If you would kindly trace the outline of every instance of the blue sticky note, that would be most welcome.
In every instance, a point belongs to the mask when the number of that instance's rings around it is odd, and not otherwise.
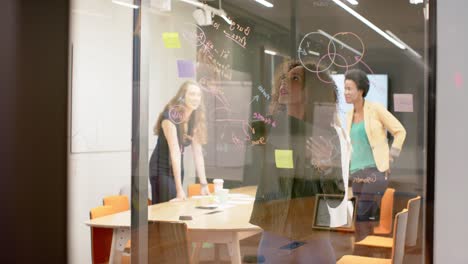
[[[177,60],[177,62],[178,74],[179,78],[191,78],[195,77],[195,69],[194,64],[192,61],[188,60]]]

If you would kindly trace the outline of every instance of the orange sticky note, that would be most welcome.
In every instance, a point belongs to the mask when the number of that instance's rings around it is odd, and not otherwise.
[[[181,46],[178,32],[166,32],[162,34],[163,41],[166,48],[180,48]]]
[[[281,150],[277,149],[276,151],[275,149],[275,163],[277,168],[283,168],[290,169],[294,168],[293,159],[293,151],[291,150]]]

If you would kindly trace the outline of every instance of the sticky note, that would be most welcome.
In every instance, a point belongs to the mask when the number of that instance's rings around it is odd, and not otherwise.
[[[168,48],[179,48],[181,47],[180,43],[179,34],[178,32],[166,32],[162,34],[162,35],[165,47]]]
[[[397,112],[413,112],[413,95],[411,94],[394,94],[394,111]]]
[[[285,168],[290,169],[294,168],[293,161],[293,151],[291,150],[277,150],[279,149],[275,150],[275,163],[277,168]]]
[[[191,78],[195,77],[195,67],[193,62],[189,60],[177,60],[177,65],[179,78]]]

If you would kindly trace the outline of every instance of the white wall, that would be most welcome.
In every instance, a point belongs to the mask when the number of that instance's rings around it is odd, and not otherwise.
[[[467,59],[468,35],[466,29],[468,18],[466,14],[468,7],[468,2],[464,0],[443,0],[437,2],[437,31],[437,80],[436,147],[435,201],[435,234],[434,252],[436,264],[468,264],[468,230],[466,226],[468,219],[468,211],[466,194],[468,189],[467,153],[468,147],[468,127],[466,114],[468,110],[468,68]]]
[[[73,47],[73,62],[70,117],[71,123],[71,152],[69,157],[68,204],[68,249],[69,263],[74,264],[91,263],[90,229],[83,223],[89,219],[89,212],[91,208],[101,205],[103,196],[118,194],[123,187],[130,185],[131,162],[130,157],[131,129],[132,53],[132,9],[112,4],[110,0],[72,0],[70,43]],[[149,130],[152,130],[153,124],[164,105],[175,93],[181,83],[186,80],[177,78],[176,59],[195,59],[195,47],[182,43],[182,49],[170,50],[164,48],[161,36],[162,32],[177,31],[181,21],[191,21],[191,7],[178,4],[172,7],[178,10],[170,16],[144,9],[144,17],[142,31],[142,78],[142,88],[149,86]],[[183,185],[194,182],[193,164],[191,150],[187,149],[185,157],[186,178]],[[151,154],[157,138],[149,132],[149,153]]]

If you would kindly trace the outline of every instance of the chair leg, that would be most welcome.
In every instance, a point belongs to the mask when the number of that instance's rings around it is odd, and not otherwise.
[[[214,260],[215,262],[219,262],[220,260],[220,246],[222,245],[215,243],[214,246]]]

